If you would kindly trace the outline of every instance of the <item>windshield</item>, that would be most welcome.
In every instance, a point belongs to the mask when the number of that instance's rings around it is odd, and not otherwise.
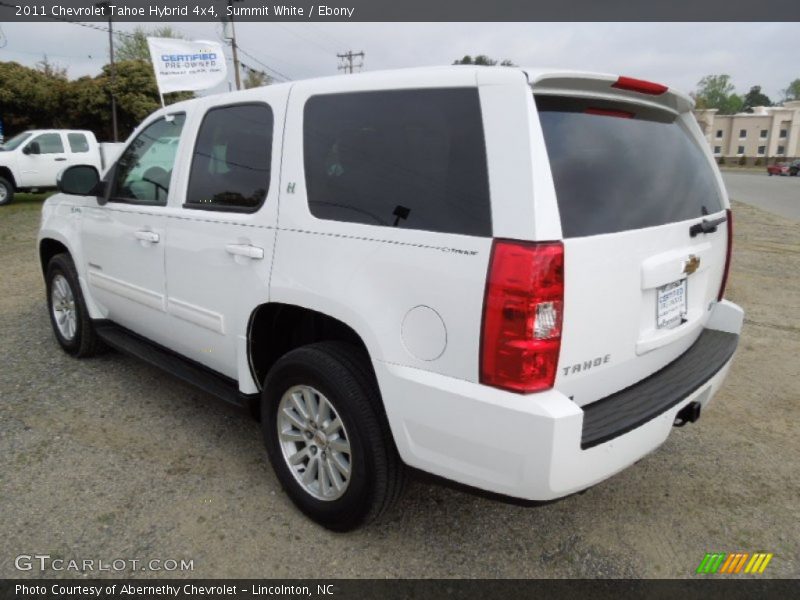
[[[631,104],[578,98],[537,96],[536,100],[550,162],[565,237],[579,237],[652,227],[699,217],[720,211],[722,203],[713,169],[701,147],[695,142],[679,118],[665,111]]]
[[[28,139],[32,134],[28,132],[23,132],[13,137],[2,145],[0,149],[8,151],[15,149]]]

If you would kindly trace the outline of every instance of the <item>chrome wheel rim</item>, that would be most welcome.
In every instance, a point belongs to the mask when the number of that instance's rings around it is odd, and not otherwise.
[[[8,195],[8,190],[5,184],[0,184],[0,202],[1,202],[5,201]]]
[[[77,328],[77,318],[74,295],[68,282],[62,274],[56,274],[52,281],[51,302],[53,317],[59,332],[64,339],[68,341],[73,341]]]
[[[332,501],[341,497],[346,491],[350,481],[352,468],[352,453],[347,432],[333,404],[321,393],[311,386],[298,385],[290,388],[283,394],[278,408],[277,429],[278,438],[284,460],[291,473],[306,493],[319,500]]]

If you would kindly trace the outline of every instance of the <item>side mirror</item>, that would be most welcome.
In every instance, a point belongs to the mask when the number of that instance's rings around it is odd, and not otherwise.
[[[94,166],[84,165],[76,165],[64,169],[59,175],[57,179],[57,188],[63,193],[67,194],[84,196],[95,195],[100,185],[100,180],[98,171]]]
[[[33,141],[23,148],[23,153],[27,155],[31,155],[32,154],[37,155],[41,154],[39,143],[37,141]]]

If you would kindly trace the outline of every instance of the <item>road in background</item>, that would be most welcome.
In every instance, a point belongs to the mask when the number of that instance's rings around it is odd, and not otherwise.
[[[764,168],[764,173],[740,173],[728,171],[722,171],[723,178],[730,197],[737,200],[768,211],[784,217],[800,220],[800,177],[780,176],[769,176]]]

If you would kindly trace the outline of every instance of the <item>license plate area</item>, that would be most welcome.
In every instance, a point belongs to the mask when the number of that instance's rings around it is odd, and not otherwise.
[[[658,329],[670,329],[678,326],[684,321],[687,313],[687,280],[683,279],[657,288],[656,305],[656,323]]]

